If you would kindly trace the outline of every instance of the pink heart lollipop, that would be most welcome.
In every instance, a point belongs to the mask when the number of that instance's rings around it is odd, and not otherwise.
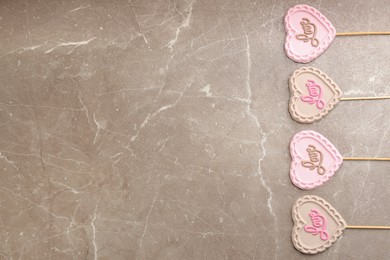
[[[313,189],[323,184],[331,178],[341,166],[343,160],[360,161],[390,161],[390,158],[349,157],[342,157],[342,156],[337,149],[329,140],[319,133],[309,130],[305,130],[294,135],[290,143],[290,153],[292,160],[290,166],[290,178],[293,184],[299,188],[308,190]]]
[[[290,144],[290,152],[292,159],[290,167],[290,178],[294,185],[302,189],[314,189],[330,179],[341,166],[343,159],[341,155],[332,143],[322,135],[314,131],[301,131],[294,136]]]
[[[336,30],[332,24],[323,14],[313,7],[306,5],[297,5],[289,9],[285,17],[285,28],[286,32],[285,51],[287,55],[291,60],[302,63],[308,63],[320,56],[330,45],[336,36],[348,36],[371,35],[390,35],[390,32],[358,32],[336,33]]]
[[[307,5],[296,5],[288,10],[288,12],[285,18],[285,27],[286,33],[285,50],[288,57],[296,62],[307,63],[315,59],[319,56],[330,46],[336,35],[336,30],[328,19],[316,9]]]

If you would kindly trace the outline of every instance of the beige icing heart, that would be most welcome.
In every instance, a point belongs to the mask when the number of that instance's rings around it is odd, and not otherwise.
[[[319,197],[310,195],[299,198],[294,204],[292,210],[292,217],[294,222],[294,226],[292,232],[292,240],[295,248],[301,252],[307,254],[316,254],[325,250],[329,247],[341,236],[343,231],[346,227],[346,223],[339,213],[327,202],[323,199]]]
[[[289,84],[291,95],[289,109],[291,115],[293,119],[301,123],[311,123],[320,119],[329,113],[338,102],[343,93],[336,83],[324,73],[320,70],[312,67],[301,67],[300,69],[296,70],[290,78]]]

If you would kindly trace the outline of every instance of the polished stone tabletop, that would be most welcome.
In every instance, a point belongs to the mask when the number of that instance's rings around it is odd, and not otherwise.
[[[340,170],[324,185],[312,191],[304,191],[293,186],[289,178],[289,141],[299,130],[314,130],[320,132],[335,144],[344,157],[390,157],[390,101],[342,101],[323,120],[307,125],[294,122],[288,113],[288,77],[302,65],[287,59],[283,48],[285,35],[283,20],[286,11],[295,4],[306,3],[318,9],[331,20],[338,31],[390,31],[390,3],[385,1],[275,1],[270,0],[226,1],[203,0],[95,1],[1,0],[0,8],[0,259],[310,259],[294,249],[291,240],[291,206],[296,199],[304,195],[318,195],[330,202],[350,225],[390,225],[390,164],[383,162],[344,162]],[[359,37],[337,37],[325,53],[310,64],[324,71],[338,83],[346,97],[390,95],[390,36],[363,36]],[[338,242],[314,259],[390,259],[390,231],[346,230]]]

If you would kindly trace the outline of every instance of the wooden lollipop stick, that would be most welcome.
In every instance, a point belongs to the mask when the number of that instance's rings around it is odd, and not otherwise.
[[[375,100],[390,99],[390,96],[380,96],[378,97],[350,97],[340,98],[341,101],[345,101],[362,100]]]
[[[341,33],[336,33],[336,36],[354,36],[371,35],[390,35],[390,32],[339,32]]]
[[[343,160],[356,161],[390,161],[390,158],[377,158],[361,157],[344,157]]]
[[[347,229],[369,229],[384,230],[390,230],[390,226],[346,226]]]

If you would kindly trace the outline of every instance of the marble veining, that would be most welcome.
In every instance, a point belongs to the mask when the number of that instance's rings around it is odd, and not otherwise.
[[[208,0],[170,1],[163,0],[143,1],[11,1],[5,0],[0,2],[0,172],[0,259],[299,259],[310,258],[295,250],[291,241],[291,206],[298,197],[311,194],[321,196],[334,206],[350,225],[390,225],[388,164],[381,162],[345,162],[332,180],[314,191],[299,190],[291,184],[289,176],[290,157],[288,147],[293,135],[302,130],[314,130],[326,136],[344,156],[390,157],[390,117],[388,101],[342,101],[321,121],[306,126],[293,121],[288,112],[288,77],[301,66],[286,57],[283,46],[285,35],[283,21],[286,11],[295,4],[306,3],[318,9],[332,21],[338,31],[386,31],[390,26],[388,4],[382,1],[266,1]],[[387,35],[364,37],[337,37],[325,53],[310,64],[328,74],[342,89],[345,97],[390,95],[389,76],[390,39]],[[385,259],[390,257],[386,246],[390,238],[390,232],[348,231],[331,248],[315,257],[319,259]]]

